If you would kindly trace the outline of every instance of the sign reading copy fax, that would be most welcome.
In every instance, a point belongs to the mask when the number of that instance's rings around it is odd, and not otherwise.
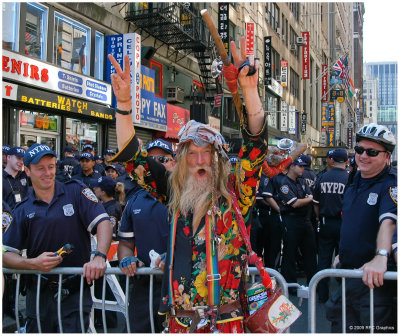
[[[132,119],[134,123],[140,124],[140,119],[141,115],[140,111],[141,107],[140,77],[141,63],[141,36],[135,33],[130,33],[126,34],[112,35],[107,36],[107,53],[112,54],[120,66],[123,68],[124,60],[124,56],[128,55],[130,61],[131,79],[132,114]],[[106,77],[107,82],[111,82],[111,74],[116,72],[115,68],[107,58]],[[115,107],[115,98],[114,100],[113,107]]]
[[[51,91],[73,96],[107,105],[111,104],[111,94],[112,89],[110,84],[97,80],[91,77],[84,76],[75,72],[64,69],[39,60],[28,57],[3,49],[2,52],[2,72],[3,78],[20,82],[26,85],[30,85]]]

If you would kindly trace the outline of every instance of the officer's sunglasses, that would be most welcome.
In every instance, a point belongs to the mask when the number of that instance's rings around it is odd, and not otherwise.
[[[161,163],[166,163],[170,161],[173,161],[173,159],[169,157],[165,156],[150,156],[150,158],[151,158],[157,161],[157,160]]]
[[[362,155],[364,152],[365,151],[367,155],[371,157],[375,157],[379,155],[379,153],[384,152],[388,152],[383,150],[378,150],[371,148],[365,149],[364,147],[360,146],[355,146],[354,149],[357,154]]]

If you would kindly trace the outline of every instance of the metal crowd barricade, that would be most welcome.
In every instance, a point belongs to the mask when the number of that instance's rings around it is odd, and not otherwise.
[[[346,278],[362,278],[363,274],[362,270],[334,269],[327,269],[320,271],[314,275],[309,284],[308,316],[308,325],[309,333],[316,333],[316,291],[318,283],[324,278],[329,277],[342,277],[342,332],[346,334]],[[374,312],[373,289],[370,289],[370,333],[374,333]],[[393,272],[389,271],[384,274],[384,280],[397,280],[397,272]]]
[[[126,280],[125,293],[123,293],[115,275],[125,275],[118,267],[108,267],[103,278],[102,289],[102,296],[101,300],[94,297],[94,290],[92,285],[91,291],[93,302],[91,317],[89,324],[89,331],[96,332],[93,322],[93,309],[102,309],[103,332],[107,334],[106,311],[114,311],[122,313],[126,320],[127,332],[131,333],[131,328],[129,320],[129,311],[128,307],[129,299],[129,277],[126,275]],[[36,275],[37,279],[36,304],[36,317],[38,328],[40,334],[42,330],[40,319],[40,286],[43,275],[58,275],[57,306],[57,314],[60,333],[63,332],[61,308],[62,286],[63,276],[74,275],[80,275],[79,304],[80,321],[82,334],[87,332],[84,325],[83,306],[83,291],[85,278],[82,276],[83,268],[79,267],[66,267],[64,268],[56,268],[48,272],[41,272],[30,270],[20,270],[3,268],[4,273],[17,275],[17,279],[15,301],[15,313],[17,318],[19,309],[19,296],[21,280],[21,275]],[[148,268],[139,268],[136,275],[147,275],[150,277],[149,296],[149,303],[153,302],[153,294],[154,276],[163,274],[160,270]],[[270,276],[275,278],[283,293],[288,297],[288,287],[286,281],[280,273],[273,269],[266,269]],[[106,284],[107,281],[117,301],[105,300]],[[153,309],[153,305],[149,304],[149,310],[151,325],[151,332],[155,333]],[[251,282],[255,282],[255,278],[258,273],[256,267],[249,267],[249,271]],[[20,319],[16,318],[17,333],[21,328],[19,320]]]

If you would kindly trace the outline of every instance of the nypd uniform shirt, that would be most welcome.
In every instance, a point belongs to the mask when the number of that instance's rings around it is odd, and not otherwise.
[[[397,173],[393,168],[387,167],[377,176],[372,178],[366,179],[361,178],[360,171],[356,174],[353,182],[346,191],[343,200],[343,209],[339,248],[339,259],[343,266],[347,268],[358,268],[375,257],[377,236],[381,223],[386,219],[390,219],[397,223]]]
[[[272,183],[271,179],[266,176],[266,175],[262,173],[260,180],[259,187],[256,198],[259,199],[269,198],[273,196],[273,190]]]
[[[320,179],[316,184],[313,194],[314,195],[313,202],[319,206],[320,215],[329,218],[339,218],[341,215],[343,199],[345,190],[349,176],[345,169],[339,168],[333,168],[322,175]]]
[[[313,190],[315,185],[316,179],[316,173],[309,167],[305,167],[303,172],[302,177],[307,183],[308,187],[312,190]]]
[[[3,200],[2,201],[2,232],[4,233],[6,229],[7,229],[11,222],[12,217],[11,216],[11,209],[7,203]]]
[[[117,233],[119,222],[121,218],[122,213],[122,209],[120,203],[116,200],[113,200],[103,203],[103,205],[106,211],[110,218],[110,221],[113,227],[113,239],[117,239]]]
[[[93,189],[93,186],[91,185],[92,179],[99,179],[102,175],[96,171],[92,170],[94,171],[88,175],[83,174],[82,170],[77,174],[75,175],[70,179],[74,180],[78,180],[82,182],[88,187],[92,189]]]
[[[160,254],[166,252],[168,239],[168,212],[166,206],[161,203],[143,189],[139,189],[131,198],[127,204],[123,213],[120,227],[118,231],[118,239],[134,243],[137,250],[137,257],[148,267],[150,263],[149,251],[153,249]]]
[[[72,253],[65,257],[59,267],[81,267],[90,260],[91,245],[90,240],[90,233],[95,234],[98,223],[110,219],[103,206],[92,191],[80,182],[71,180],[65,183],[55,181],[55,191],[53,199],[49,204],[36,198],[33,189],[29,191],[28,196],[16,206],[12,213],[10,223],[3,235],[3,245],[7,251],[21,254],[23,249],[27,249],[27,258],[34,258],[45,252],[55,252],[68,242],[74,246]]]
[[[75,167],[79,165],[79,161],[73,157],[66,157],[62,162],[61,166],[60,168],[64,170],[70,176],[72,176],[72,172],[74,168]]]
[[[28,191],[29,185],[29,181],[28,177],[24,171],[19,171],[15,177],[14,177],[9,174],[3,169],[3,181],[2,179],[3,187],[3,193],[2,191],[3,200],[9,205],[11,209],[14,209],[15,205],[20,202],[26,195]]]
[[[281,172],[280,173],[276,175],[270,180],[273,192],[273,197],[278,204],[279,204],[280,199],[279,196],[279,189],[281,185],[281,183],[283,179],[286,175]]]
[[[297,208],[293,208],[292,205],[299,199],[304,199],[308,195],[313,195],[305,180],[301,178],[299,178],[295,181],[287,176],[285,176],[282,180],[278,191],[281,202],[279,204],[282,214],[289,213],[294,213],[300,216],[306,216],[308,206]]]

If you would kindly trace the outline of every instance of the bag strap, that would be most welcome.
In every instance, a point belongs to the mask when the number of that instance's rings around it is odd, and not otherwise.
[[[234,191],[232,178],[228,184],[228,188],[232,198],[232,205],[235,212],[238,225],[240,233],[245,244],[248,255],[247,259],[249,264],[255,264],[255,265],[261,276],[263,285],[270,291],[272,288],[272,283],[271,279],[269,275],[266,271],[263,265],[262,259],[252,250],[251,246],[250,239],[245,226],[245,222],[243,217]]]
[[[210,209],[205,217],[205,229],[206,251],[207,275],[208,299],[208,305],[211,307],[215,307],[219,306],[220,302],[220,283],[221,275],[219,274],[218,263],[218,256],[216,243],[213,228],[215,228],[215,216]]]

